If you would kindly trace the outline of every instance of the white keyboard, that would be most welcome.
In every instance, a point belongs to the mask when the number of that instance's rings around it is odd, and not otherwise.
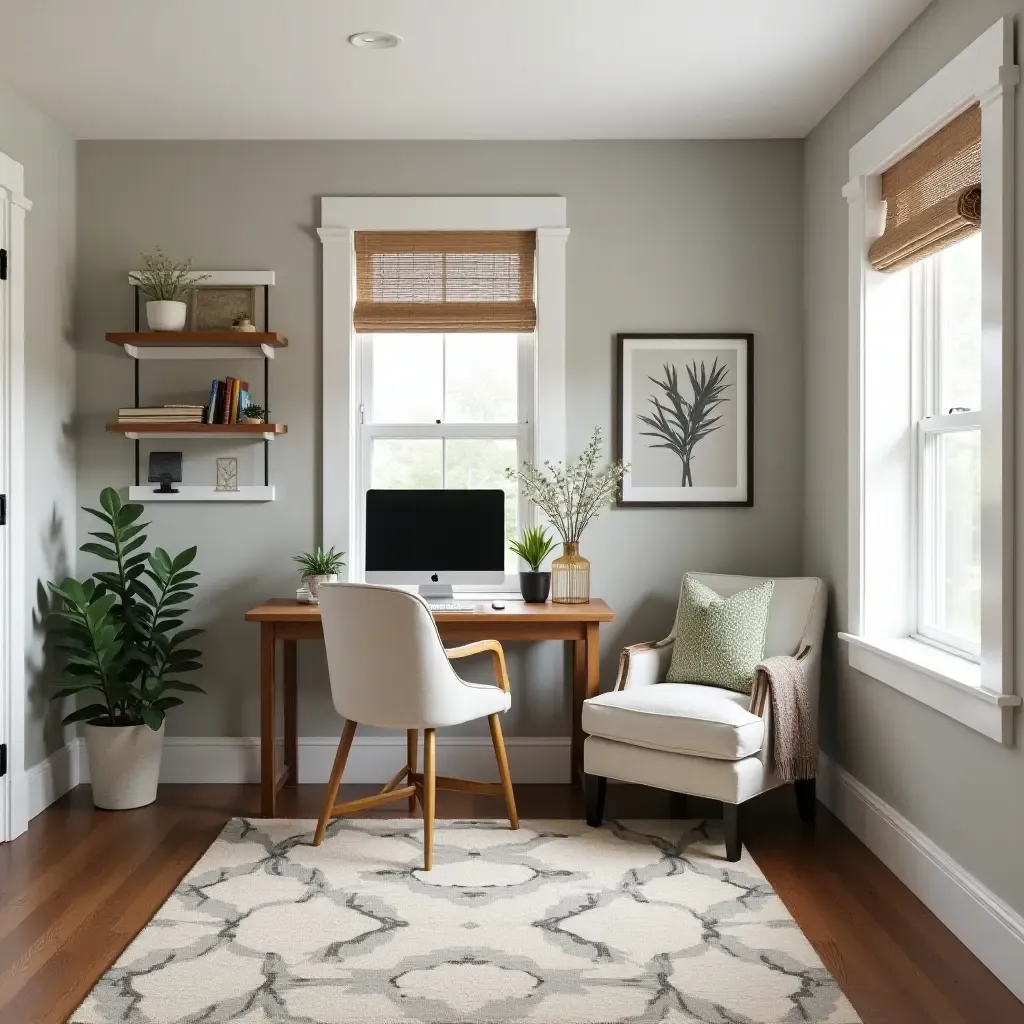
[[[427,601],[431,611],[473,611],[475,606],[471,603],[455,601]]]

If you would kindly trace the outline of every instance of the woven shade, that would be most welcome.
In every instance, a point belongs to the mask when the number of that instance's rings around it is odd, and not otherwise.
[[[979,105],[974,104],[882,174],[882,198],[887,205],[884,232],[869,248],[869,262],[877,271],[894,272],[920,260],[981,229],[981,117]]]
[[[527,332],[535,329],[534,274],[535,232],[511,231],[507,232],[357,232],[355,239],[357,278],[357,294],[354,316],[355,330],[364,332]]]

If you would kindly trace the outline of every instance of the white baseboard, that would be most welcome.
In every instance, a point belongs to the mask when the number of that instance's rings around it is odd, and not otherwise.
[[[818,797],[935,915],[1019,999],[1024,1000],[1024,918],[966,870],[909,821],[823,753],[819,759]]]
[[[25,772],[24,777],[28,816],[30,820],[81,782],[85,756],[83,740],[76,738]]]
[[[171,737],[166,737],[159,781],[166,783],[255,783],[259,781],[259,738],[252,737]],[[505,741],[512,777],[517,784],[570,782],[570,739],[566,737],[506,737]],[[406,741],[404,736],[356,736],[345,772],[344,781],[356,783],[384,783],[406,762]],[[437,737],[437,774],[491,781],[499,779],[490,737]],[[336,737],[300,737],[298,754],[300,783],[327,783],[338,742]],[[83,740],[76,740],[75,761],[78,772],[74,785],[90,780]]]

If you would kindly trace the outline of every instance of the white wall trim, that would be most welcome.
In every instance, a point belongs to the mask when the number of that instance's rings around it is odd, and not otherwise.
[[[358,375],[355,367],[358,353],[352,321],[355,298],[354,232],[368,230],[535,230],[537,234],[537,355],[534,458],[564,460],[566,439],[565,340],[566,317],[565,244],[568,234],[564,196],[390,197],[323,197],[321,201],[322,285],[322,544],[349,552],[348,571],[359,564],[356,503],[361,497],[352,485],[358,457]]]
[[[904,317],[909,311],[909,298],[899,295],[900,279],[874,271],[867,262],[868,245],[882,232],[885,208],[880,196],[880,174],[963,109],[978,101],[982,116],[982,285],[981,686],[995,694],[1014,694],[1013,562],[1014,472],[1014,251],[1012,226],[1014,215],[1014,89],[1019,73],[1013,62],[1013,20],[1002,18],[944,67],[849,151],[850,180],[843,191],[849,205],[849,633],[870,639],[905,637],[916,632],[910,599],[913,588],[913,455],[909,428],[913,415],[910,393],[902,395],[903,377],[913,381]],[[1003,743],[1012,743],[1012,718],[1001,734]]]
[[[1024,961],[1024,917],[992,892],[909,821],[822,752],[819,759],[818,798],[866,845],[1015,996],[1024,1002],[1024,975],[1019,968]]]
[[[0,842],[10,840],[26,831],[28,819],[25,767],[25,648],[27,633],[25,567],[26,529],[25,476],[25,355],[25,217],[32,205],[22,193],[24,179],[22,165],[0,153],[0,245],[9,251],[7,280],[0,283],[0,413],[0,492],[7,494],[7,525],[0,529],[0,741],[7,744],[8,772],[0,781]]]
[[[84,740],[75,737],[64,746],[25,772],[25,783],[28,819],[33,818],[80,783],[87,774]]]

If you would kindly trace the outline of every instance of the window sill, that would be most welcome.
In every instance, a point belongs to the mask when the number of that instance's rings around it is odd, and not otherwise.
[[[853,668],[882,682],[970,728],[1004,744],[1012,743],[1013,710],[1022,703],[1020,697],[986,690],[980,686],[980,665],[908,637],[886,638],[868,638],[840,632],[838,637],[847,643],[849,664]]]

